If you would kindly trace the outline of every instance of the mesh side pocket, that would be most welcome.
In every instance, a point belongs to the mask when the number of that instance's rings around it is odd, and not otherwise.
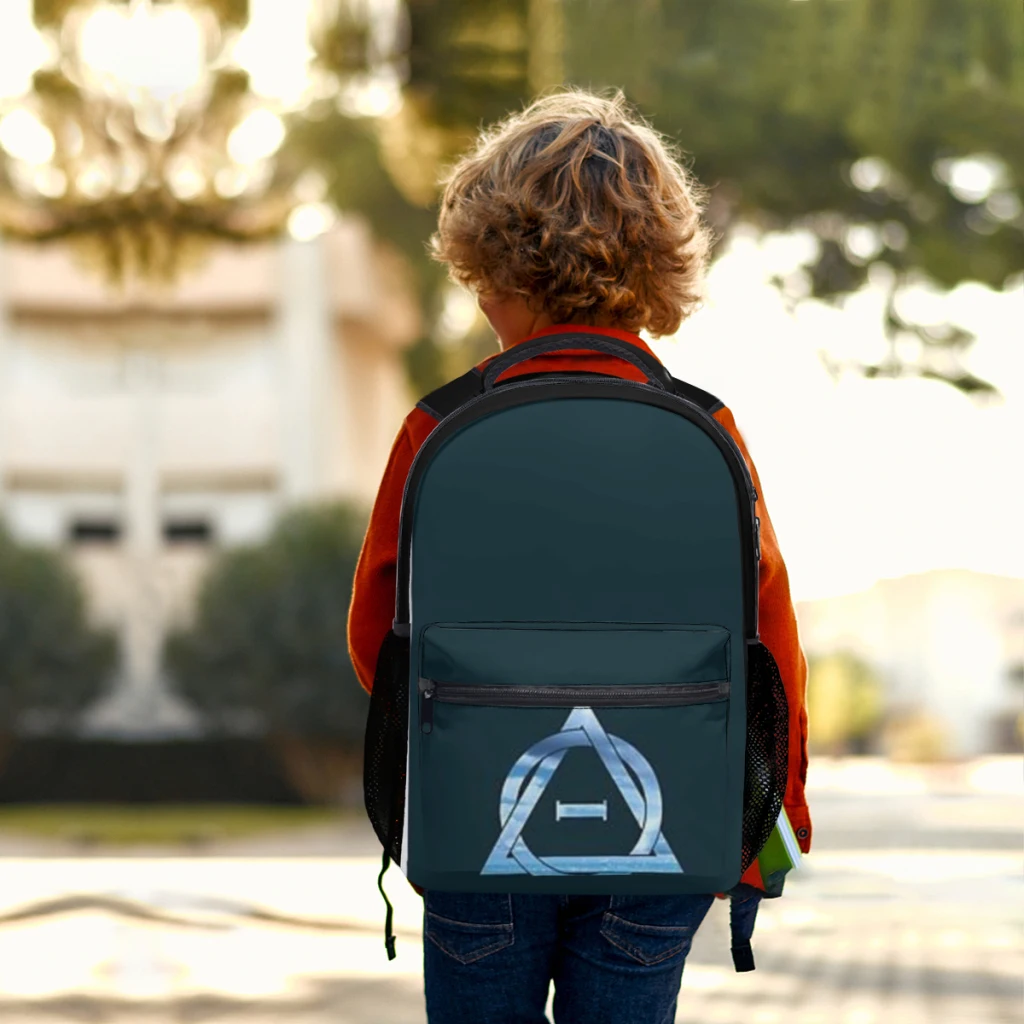
[[[384,849],[395,863],[400,862],[404,808],[408,725],[408,673],[410,640],[389,631],[379,651],[365,732],[363,781],[365,807],[373,828]]]
[[[742,871],[746,870],[756,858],[773,831],[782,807],[788,776],[788,704],[780,672],[771,651],[761,642],[749,642],[748,647],[748,695],[742,850]]]

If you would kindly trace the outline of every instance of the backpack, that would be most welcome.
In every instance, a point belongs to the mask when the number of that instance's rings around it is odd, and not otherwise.
[[[439,421],[412,461],[402,501],[394,623],[379,652],[366,728],[364,778],[366,810],[384,851],[379,888],[389,861],[424,890],[607,895],[733,892],[733,955],[738,971],[754,968],[749,945],[756,891],[739,881],[777,825],[787,778],[788,711],[779,670],[757,633],[759,530],[753,483],[739,447],[711,414],[723,404],[706,392],[673,377],[659,361],[625,340],[569,331],[523,342],[429,394],[417,404]],[[530,373],[497,380],[510,367],[542,353],[566,349],[592,349],[622,358],[643,370],[645,384],[588,371]],[[385,938],[389,959],[395,955],[389,902]]]

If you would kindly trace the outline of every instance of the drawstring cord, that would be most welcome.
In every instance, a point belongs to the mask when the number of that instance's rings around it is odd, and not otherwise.
[[[378,889],[386,905],[385,928],[385,945],[389,961],[395,959],[396,955],[395,946],[395,938],[393,930],[393,907],[383,887],[383,879],[390,863],[389,853],[385,851],[382,858],[382,865],[377,882]]]

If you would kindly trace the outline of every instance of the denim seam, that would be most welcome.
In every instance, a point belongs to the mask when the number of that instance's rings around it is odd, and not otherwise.
[[[601,929],[601,935],[612,944],[642,964],[652,966],[660,963],[675,956],[686,948],[689,941],[692,941],[692,930],[686,926],[637,925],[613,914],[606,913]],[[640,948],[618,939],[613,928],[609,927],[609,922],[615,922],[636,929],[642,933],[655,933],[673,934],[686,933],[676,945],[653,958],[645,956]]]
[[[445,945],[432,933],[428,929],[427,934],[428,939],[443,952],[459,963],[468,964],[508,947],[514,944],[514,936],[508,933],[512,929],[501,926],[504,934],[489,945],[478,948],[467,954],[459,954]]]
[[[428,939],[443,952],[459,963],[468,964],[515,944],[511,894],[506,894],[507,922],[466,922],[445,917],[432,911],[425,911],[425,932]],[[467,954],[460,954],[449,948],[433,933],[429,926],[431,920],[465,929],[479,936],[488,932],[499,932],[498,937],[491,943],[474,950]]]
[[[605,917],[616,922],[643,933],[676,933],[693,931],[688,925],[656,925],[631,921],[606,911]]]
[[[426,911],[426,917],[449,924],[468,929],[491,930],[499,929],[505,931],[511,931],[513,927],[512,923],[490,922],[471,922],[461,921],[445,917],[430,911]]]

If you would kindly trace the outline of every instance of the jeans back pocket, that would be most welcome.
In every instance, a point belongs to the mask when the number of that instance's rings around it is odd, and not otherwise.
[[[676,895],[672,896],[613,896],[602,920],[601,933],[605,939],[632,960],[643,966],[654,966],[688,954],[693,936],[713,903],[714,897],[701,895]]]
[[[428,890],[425,894],[425,936],[441,950],[460,963],[469,964],[511,946],[514,940],[511,897],[507,894],[469,893],[453,893]]]

